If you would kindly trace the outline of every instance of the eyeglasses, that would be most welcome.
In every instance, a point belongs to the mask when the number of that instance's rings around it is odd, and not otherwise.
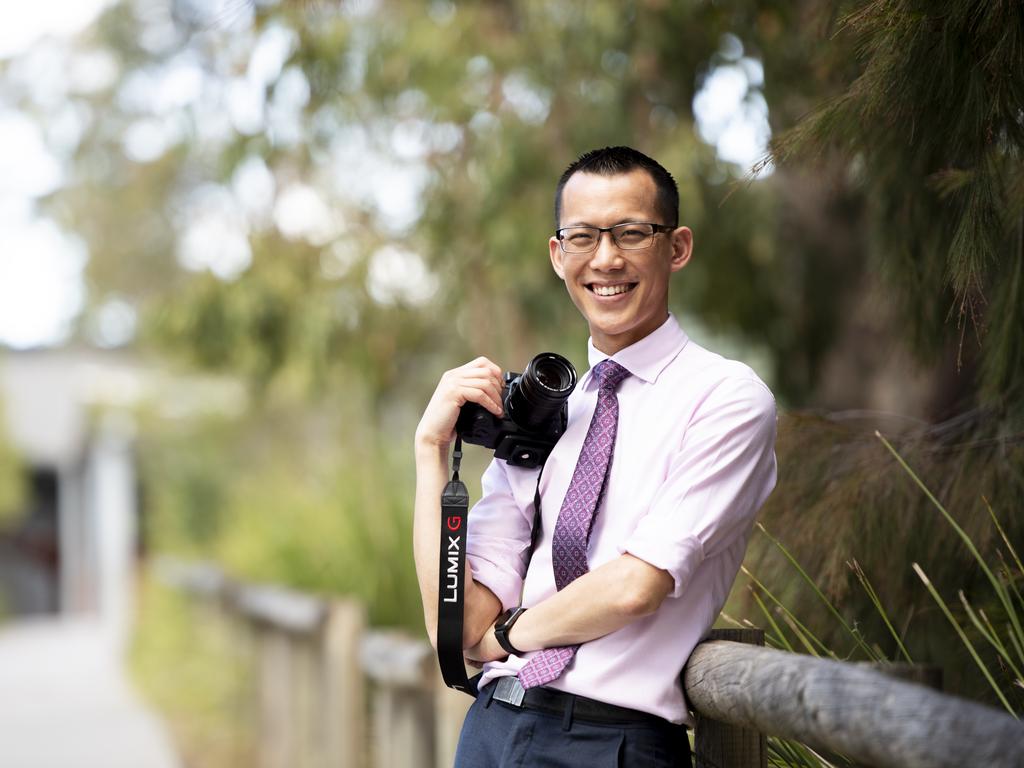
[[[605,228],[585,226],[566,227],[557,230],[555,234],[563,251],[567,253],[587,253],[596,250],[603,232],[609,232],[616,246],[625,250],[637,250],[646,248],[651,245],[656,234],[673,231],[675,227],[647,222],[628,222]]]

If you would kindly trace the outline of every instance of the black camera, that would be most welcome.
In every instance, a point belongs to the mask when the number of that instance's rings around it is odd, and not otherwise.
[[[505,459],[509,465],[533,468],[541,465],[566,429],[568,416],[566,402],[577,382],[577,375],[572,363],[556,353],[542,353],[533,358],[522,374],[507,372],[502,392],[503,418],[499,418],[478,404],[468,403],[462,407],[455,429],[464,441],[494,450],[496,458]]]

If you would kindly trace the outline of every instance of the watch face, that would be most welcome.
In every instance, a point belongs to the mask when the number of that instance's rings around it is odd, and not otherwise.
[[[515,609],[508,609],[499,616],[496,622],[496,626],[500,627],[504,625],[511,617],[515,611]]]

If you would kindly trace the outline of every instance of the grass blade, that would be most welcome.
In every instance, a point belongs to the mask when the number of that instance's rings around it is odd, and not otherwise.
[[[875,660],[875,655],[856,630],[851,628],[833,604],[824,594],[813,579],[809,576],[796,559],[781,542],[770,534],[761,522],[757,522],[757,526],[766,537],[777,547],[824,604],[833,616],[853,638],[870,659]]]
[[[783,614],[783,619],[809,654],[817,657],[818,655],[808,637],[796,626],[796,622],[788,614]]]
[[[948,620],[952,625],[979,668],[1008,712],[1017,719],[1016,713],[992,677],[987,667],[981,659],[970,640],[926,575],[919,565],[915,562],[912,566]]]
[[[961,589],[958,593],[959,599],[971,621],[982,636],[988,641],[1011,670],[1016,679],[1024,679],[1009,653],[982,610],[980,618],[969,603]]]
[[[988,500],[985,496],[981,496],[984,502],[995,526],[1013,558],[1022,577],[1024,577],[1024,565],[1001,525]]]
[[[743,573],[755,583],[758,587],[772,602],[780,608],[784,615],[789,617],[796,625],[800,627],[804,634],[814,642],[823,654],[831,658],[838,660],[838,656],[821,641],[804,625],[799,621],[779,599],[744,566],[740,566]],[[818,652],[811,655],[820,656]]]
[[[774,636],[766,634],[766,641],[770,639],[774,641],[775,647],[784,649],[791,652],[795,652],[793,648],[772,615],[768,608],[761,599],[756,590],[751,589],[752,594],[763,614],[771,626],[774,632]]]
[[[880,599],[859,563],[854,559],[848,563],[858,579],[886,626],[889,632],[897,644],[901,653],[908,663],[913,663],[909,653],[892,624],[882,604]],[[883,655],[879,650],[878,657],[882,659]]]
[[[1020,650],[1024,642],[1024,631],[1013,600],[1008,599],[1004,605],[1012,626],[1011,639],[1018,641],[1013,643],[1018,653],[1021,663],[1024,664],[1024,651]],[[1024,567],[1016,551],[1001,525],[986,497],[981,496],[995,526],[1018,568],[1021,578],[1024,578]],[[1024,608],[1024,600],[1017,588],[1015,578],[1000,551],[1000,559],[1003,564],[1008,587],[1013,593],[1017,602]]]
[[[987,577],[1008,615],[1017,615],[1006,589],[993,573],[970,537],[932,493],[914,471],[881,433],[876,430],[875,434],[919,487],[957,533]]]

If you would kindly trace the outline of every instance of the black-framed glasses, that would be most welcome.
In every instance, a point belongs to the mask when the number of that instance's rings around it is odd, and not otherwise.
[[[558,229],[555,234],[563,251],[567,253],[587,253],[597,249],[602,233],[609,232],[617,248],[628,250],[637,250],[646,248],[651,245],[656,234],[673,231],[675,227],[647,222],[627,222],[605,228],[586,226],[575,226]]]

